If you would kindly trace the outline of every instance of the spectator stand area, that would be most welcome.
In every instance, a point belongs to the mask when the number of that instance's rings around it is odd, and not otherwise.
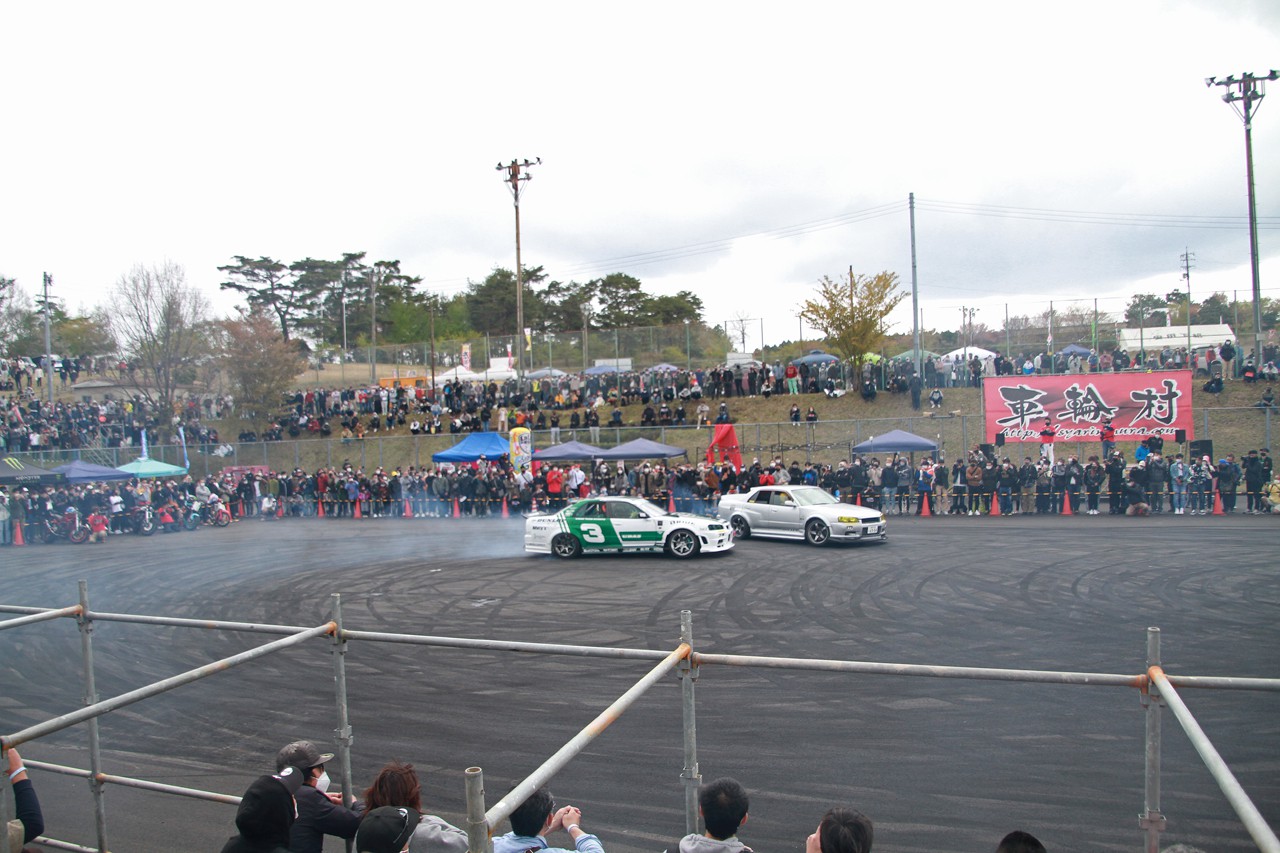
[[[227,804],[239,804],[239,797],[103,773],[97,720],[100,716],[274,653],[321,638],[333,659],[337,760],[340,764],[344,796],[351,796],[351,727],[348,711],[345,654],[350,642],[381,642],[507,653],[557,655],[648,662],[652,667],[520,783],[490,807],[485,802],[482,768],[468,767],[465,776],[469,853],[492,851],[491,831],[533,792],[553,778],[661,679],[674,672],[681,681],[684,795],[686,832],[699,832],[697,790],[701,780],[696,743],[696,682],[700,667],[717,665],[904,677],[970,679],[1135,689],[1146,715],[1144,802],[1141,817],[1146,850],[1156,853],[1166,821],[1160,807],[1161,722],[1165,708],[1171,712],[1260,850],[1280,852],[1280,842],[1182,701],[1179,688],[1280,691],[1280,679],[1169,675],[1162,668],[1159,628],[1147,628],[1146,670],[1136,674],[1007,669],[696,653],[691,612],[681,611],[680,642],[669,651],[443,637],[352,630],[344,627],[340,595],[334,594],[330,621],[312,627],[92,612],[87,582],[81,580],[78,603],[53,609],[0,604],[0,613],[21,614],[0,623],[0,631],[61,618],[75,619],[81,636],[86,707],[0,736],[0,747],[7,750],[81,724],[86,725],[90,767],[86,769],[25,760],[33,768],[91,779],[97,830],[96,848],[44,838],[38,842],[63,850],[109,851],[103,796],[105,783]],[[278,639],[111,698],[98,700],[95,683],[93,628],[95,621],[114,621],[159,626],[278,635]],[[0,826],[10,819],[9,797],[0,791]],[[0,853],[10,853],[7,834],[0,834]]]

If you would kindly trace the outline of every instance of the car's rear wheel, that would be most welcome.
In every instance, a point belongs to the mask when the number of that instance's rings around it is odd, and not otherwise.
[[[830,528],[826,523],[819,519],[812,519],[806,525],[804,530],[806,543],[816,546],[821,546],[826,544],[830,539]]]
[[[697,535],[688,529],[678,529],[670,534],[667,538],[664,547],[665,553],[669,556],[681,559],[693,557],[700,552],[700,542]]]
[[[736,539],[746,539],[750,537],[751,531],[749,524],[745,518],[735,514],[730,521],[730,527]]]
[[[570,559],[578,557],[582,552],[582,547],[580,542],[574,535],[567,533],[562,533],[553,538],[551,545],[552,553],[557,557],[563,559]]]

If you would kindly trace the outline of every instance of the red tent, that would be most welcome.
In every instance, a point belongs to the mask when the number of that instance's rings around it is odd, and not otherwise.
[[[730,424],[717,424],[705,458],[709,464],[715,464],[717,450],[722,461],[730,462],[734,464],[737,471],[741,471],[743,467],[739,444],[734,427]]]

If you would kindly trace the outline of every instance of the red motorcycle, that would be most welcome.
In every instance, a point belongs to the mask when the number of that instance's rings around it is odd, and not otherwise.
[[[83,544],[89,540],[91,531],[87,524],[82,520],[80,513],[75,507],[67,507],[61,515],[55,515],[44,518],[41,532],[43,540],[46,544],[51,544],[61,537],[75,544]]]

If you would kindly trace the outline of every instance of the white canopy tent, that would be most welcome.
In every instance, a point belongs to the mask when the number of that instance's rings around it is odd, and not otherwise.
[[[965,358],[970,359],[976,356],[980,359],[995,358],[997,353],[987,349],[973,346],[954,349],[940,357],[944,360],[953,360]]]

